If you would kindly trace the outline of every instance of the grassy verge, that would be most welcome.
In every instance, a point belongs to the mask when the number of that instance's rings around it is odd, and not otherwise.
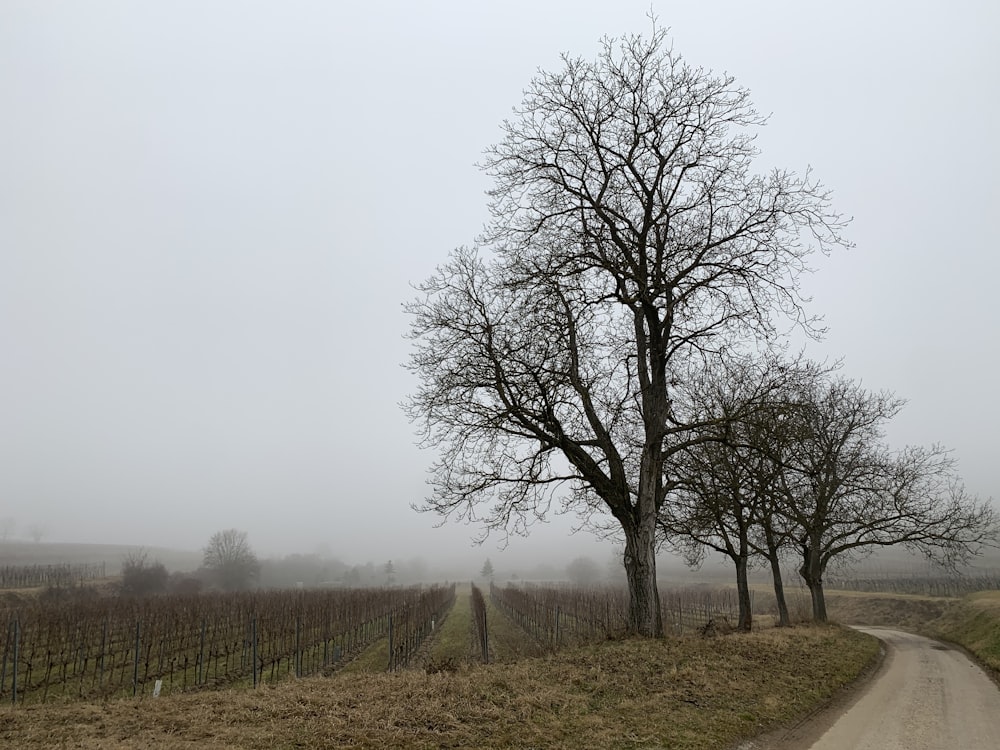
[[[470,599],[471,587],[467,584],[457,585],[455,603],[436,633],[428,657],[428,663],[440,665],[449,662],[458,665],[466,664],[472,658],[471,633],[471,604]]]
[[[341,670],[344,674],[361,674],[387,671],[389,660],[389,646],[388,637],[384,637],[375,642],[363,651],[354,659],[347,663]]]
[[[499,748],[522,747],[571,748],[622,748],[669,747],[684,750],[720,749],[803,715],[851,680],[874,658],[878,642],[862,634],[837,627],[801,627],[714,638],[686,637],[654,641],[630,639],[565,650],[549,656],[433,674],[413,669],[392,674],[339,674],[329,678],[307,678],[253,690],[229,690],[152,699],[0,708],[0,739],[6,746],[33,750],[37,748],[230,748]]]
[[[996,676],[1000,676],[1000,591],[988,591],[968,595],[951,607],[941,616],[927,625],[924,629],[929,635],[961,645],[970,652]]]
[[[488,590],[483,590],[486,594],[487,622],[490,646],[490,658],[493,663],[501,663],[513,661],[526,657],[542,656],[546,651],[546,647],[531,638],[516,624],[496,607],[489,598]]]
[[[878,625],[898,628],[954,643],[963,647],[991,672],[995,678],[1000,679],[1000,591],[984,591],[957,598],[920,596],[897,594],[880,594],[838,591],[827,596],[831,616],[840,622],[848,624]]]
[[[955,607],[959,600],[946,597],[936,597],[901,594],[832,591],[827,593],[827,605],[831,619],[844,624],[892,627],[924,634],[930,623],[944,616]]]

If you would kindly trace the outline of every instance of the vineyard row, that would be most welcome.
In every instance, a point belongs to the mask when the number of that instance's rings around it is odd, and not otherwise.
[[[281,591],[210,596],[172,596],[141,600],[108,600],[56,606],[39,603],[20,605],[18,611],[6,611],[7,626],[0,663],[0,701],[14,703],[41,702],[57,697],[93,698],[189,690],[238,683],[253,685],[333,670],[379,639],[389,637],[388,669],[403,667],[454,601],[454,586],[321,591]]]
[[[611,587],[581,588],[577,587],[499,586],[491,584],[490,598],[494,605],[521,628],[538,641],[554,650],[568,644],[590,642],[619,636],[628,631],[628,592],[621,588]],[[702,628],[712,621],[735,621],[739,610],[735,591],[729,589],[677,589],[660,592],[661,613],[666,631],[679,634]]]
[[[841,576],[829,575],[824,578],[824,583],[828,589],[850,590],[874,593],[914,594],[928,596],[956,597],[975,592],[1000,589],[1000,571],[988,571],[974,574],[943,576],[923,575],[899,575]]]
[[[99,579],[106,577],[106,566],[104,562],[93,564],[63,564],[0,566],[0,589],[9,589],[32,588],[45,586],[62,587],[68,586],[81,582]]]

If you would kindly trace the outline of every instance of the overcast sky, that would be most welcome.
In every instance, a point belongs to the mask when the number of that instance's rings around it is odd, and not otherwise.
[[[594,58],[600,36],[649,30],[649,0],[563,0],[330,2],[0,0],[0,516],[17,519],[16,537],[42,523],[48,540],[201,547],[218,528],[239,527],[263,554],[328,548],[354,561],[467,550],[476,531],[409,510],[424,494],[430,456],[414,446],[414,433],[398,406],[415,383],[402,366],[410,351],[401,305],[455,246],[471,243],[487,218],[484,177],[475,165],[538,68],[557,68],[561,51]],[[760,137],[759,167],[814,168],[840,211],[855,218],[847,234],[857,248],[816,263],[819,271],[805,282],[831,332],[815,355],[844,359],[847,374],[910,400],[890,432],[894,445],[939,442],[954,448],[970,491],[1000,498],[997,453],[1000,298],[996,220],[1000,217],[1000,6],[992,2],[653,2],[651,6],[688,62],[736,75],[771,121]],[[561,549],[571,522],[556,519],[511,550]],[[598,549],[589,537],[577,538],[572,551]]]

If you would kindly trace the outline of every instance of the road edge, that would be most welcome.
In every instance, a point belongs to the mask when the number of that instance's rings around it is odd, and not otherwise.
[[[732,746],[732,750],[797,750],[811,745],[846,711],[850,709],[861,698],[872,681],[892,661],[892,651],[882,639],[874,636],[881,644],[875,655],[853,680],[805,713],[790,722]]]

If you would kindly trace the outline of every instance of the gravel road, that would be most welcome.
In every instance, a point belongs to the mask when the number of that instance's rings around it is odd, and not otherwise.
[[[880,638],[885,645],[885,659],[877,674],[853,696],[854,701],[817,717],[778,741],[762,746],[784,750],[964,750],[1000,748],[1000,690],[985,673],[959,650],[933,640],[895,630],[871,627],[858,629]]]

